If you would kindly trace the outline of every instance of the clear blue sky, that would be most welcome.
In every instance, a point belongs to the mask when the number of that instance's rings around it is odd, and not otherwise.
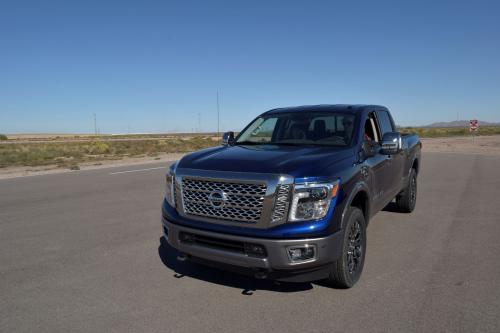
[[[198,113],[201,113],[201,130],[216,130],[216,91],[220,92],[222,130],[239,130],[256,115],[273,107],[310,104],[339,103],[370,103],[389,106],[400,125],[421,125],[436,121],[455,120],[458,112],[461,119],[477,118],[488,121],[500,121],[500,1],[392,1],[123,1],[44,1],[0,0],[0,132],[94,132],[93,113],[97,114],[99,129],[106,133],[187,131],[198,128]]]

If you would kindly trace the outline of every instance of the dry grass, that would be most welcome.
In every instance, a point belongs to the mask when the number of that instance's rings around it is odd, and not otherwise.
[[[463,136],[467,136],[471,135],[468,128],[422,128],[405,127],[398,129],[403,133],[415,133],[423,138],[451,137]],[[492,135],[496,135],[500,134],[500,127],[480,127],[478,131],[474,134],[478,136]]]
[[[9,134],[8,137],[9,141],[14,142],[30,142],[65,141],[63,142],[72,141],[101,141],[124,140],[148,140],[165,139],[182,138],[203,137],[207,137],[211,136],[216,137],[222,136],[215,133],[173,133],[163,134],[159,133],[157,134],[116,134],[112,135],[106,134],[101,135],[85,134]]]
[[[167,139],[124,140],[114,141],[110,140],[106,141],[98,140],[78,142],[66,141],[68,142],[40,142],[36,143],[28,142],[21,142],[5,144],[0,144],[0,168],[15,166],[33,166],[56,165],[63,168],[77,169],[79,163],[107,160],[117,160],[127,157],[133,157],[156,156],[162,153],[179,153],[188,152],[208,147],[218,145],[217,138],[200,136],[183,138],[181,136]]]

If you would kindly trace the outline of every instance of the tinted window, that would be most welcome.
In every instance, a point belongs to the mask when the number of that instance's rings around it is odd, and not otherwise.
[[[353,135],[354,115],[331,112],[301,112],[299,113],[292,113],[272,114],[260,117],[253,122],[247,129],[242,132],[237,140],[237,143],[250,144],[269,144],[308,145],[306,144],[341,146],[346,146],[350,144]]]
[[[382,136],[386,133],[394,131],[391,119],[387,111],[379,111],[377,112],[379,123],[379,124]]]

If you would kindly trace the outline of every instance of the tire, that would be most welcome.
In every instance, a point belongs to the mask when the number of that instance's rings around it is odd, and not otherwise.
[[[415,169],[411,169],[409,178],[409,182],[406,188],[396,198],[396,204],[398,208],[402,212],[407,213],[411,213],[414,209],[416,204],[417,194],[417,175]]]
[[[332,287],[345,289],[350,288],[359,280],[363,269],[366,251],[366,225],[364,216],[361,210],[356,207],[350,207],[347,213],[347,222],[344,231],[341,255],[339,259],[332,264],[330,274],[326,281]]]

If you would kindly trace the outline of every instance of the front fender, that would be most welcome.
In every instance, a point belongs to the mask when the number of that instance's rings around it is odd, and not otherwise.
[[[346,215],[349,208],[352,204],[354,200],[359,193],[364,193],[365,198],[363,210],[365,217],[365,221],[367,226],[371,215],[371,204],[369,194],[370,193],[368,185],[362,181],[358,181],[354,186],[347,198],[346,203],[343,207],[341,217],[341,228],[344,229],[346,222]]]

